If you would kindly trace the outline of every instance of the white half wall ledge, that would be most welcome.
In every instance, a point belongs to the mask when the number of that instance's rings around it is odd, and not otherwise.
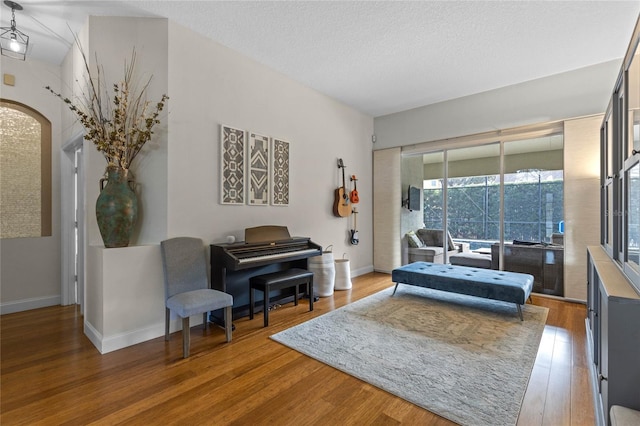
[[[53,295],[51,296],[46,296],[42,297],[25,299],[0,303],[0,315],[14,313],[47,307],[61,305],[61,295]]]
[[[165,313],[164,288],[160,246],[156,245],[135,246],[123,248],[107,248],[93,245],[88,247],[87,276],[85,290],[85,333],[101,353],[118,349],[158,337],[164,335],[164,317]]]

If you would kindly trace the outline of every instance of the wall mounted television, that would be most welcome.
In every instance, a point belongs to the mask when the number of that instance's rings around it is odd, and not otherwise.
[[[422,210],[421,205],[421,189],[413,186],[408,186],[408,192],[406,204],[407,209],[413,211]]]

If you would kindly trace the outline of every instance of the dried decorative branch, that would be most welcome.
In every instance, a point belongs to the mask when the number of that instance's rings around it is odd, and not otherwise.
[[[146,100],[146,92],[153,77],[149,78],[140,90],[136,90],[133,80],[136,61],[136,53],[134,48],[129,62],[125,61],[123,80],[113,84],[112,94],[104,86],[103,70],[100,65],[96,65],[96,71],[92,74],[87,58],[76,36],[76,41],[82,56],[86,73],[86,84],[81,91],[82,96],[73,101],[56,92],[49,86],[44,87],[62,100],[77,117],[86,130],[85,139],[92,142],[98,151],[104,155],[108,165],[128,169],[146,142],[150,140],[155,125],[160,123],[158,117],[169,98],[165,93],[155,105]],[[96,53],[96,64],[99,64]]]

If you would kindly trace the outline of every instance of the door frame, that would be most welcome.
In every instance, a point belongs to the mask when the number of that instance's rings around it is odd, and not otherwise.
[[[61,305],[79,304],[81,313],[84,313],[84,292],[85,272],[84,263],[86,246],[85,235],[85,222],[84,218],[85,206],[84,158],[82,154],[84,133],[81,133],[71,138],[62,148],[61,155],[61,234],[62,254]],[[78,231],[77,240],[78,247],[77,264],[77,300],[75,296],[76,276],[75,230],[76,214]],[[76,152],[79,152],[77,169],[77,189],[74,181],[74,176],[76,172]],[[76,196],[77,198],[77,213],[76,208]]]

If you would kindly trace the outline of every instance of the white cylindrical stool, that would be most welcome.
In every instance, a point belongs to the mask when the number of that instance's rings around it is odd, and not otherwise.
[[[350,263],[348,259],[336,259],[335,262],[335,290],[348,290],[352,288],[350,273]]]
[[[314,295],[321,297],[327,297],[332,295],[334,290],[335,274],[335,268],[333,254],[331,251],[323,251],[322,255],[312,257],[308,258],[308,270],[314,273],[314,279],[313,283],[314,291]]]

